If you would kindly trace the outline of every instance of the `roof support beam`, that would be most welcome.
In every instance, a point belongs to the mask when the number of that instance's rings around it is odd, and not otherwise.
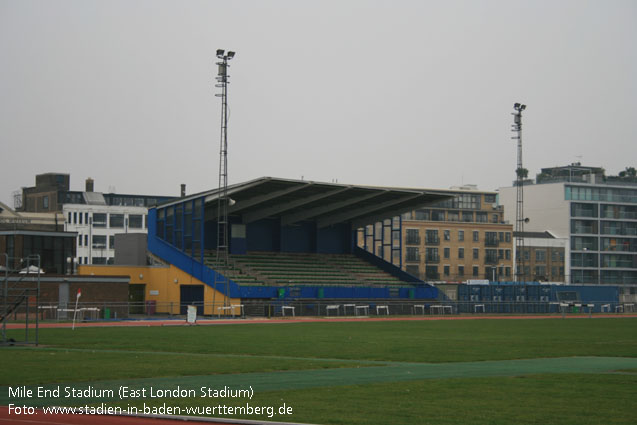
[[[356,219],[352,222],[353,228],[359,228],[363,226],[395,217],[404,213],[411,208],[413,210],[427,206],[435,202],[441,201],[451,198],[447,195],[436,195],[428,194],[426,195],[420,195],[424,198],[422,204],[412,206],[408,208],[398,206],[389,210],[383,211],[376,215],[362,217],[358,219]],[[432,196],[437,196],[437,198],[432,198]]]
[[[243,223],[246,224],[265,218],[283,213],[292,209],[300,207],[319,200],[333,196],[346,191],[350,190],[350,187],[345,187],[318,194],[279,205],[268,208],[261,209],[257,211],[247,213],[243,215]]]
[[[324,206],[314,208],[298,213],[287,215],[282,217],[281,222],[282,225],[288,225],[329,213],[336,210],[383,195],[383,194],[387,193],[387,190],[380,190],[378,191],[374,191],[370,193],[339,202],[335,202]]]
[[[354,210],[348,211],[323,218],[318,220],[318,227],[321,228],[327,227],[334,224],[350,220],[363,216],[367,216],[372,215],[376,212],[389,208],[401,203],[410,201],[421,196],[421,193],[416,193],[398,198],[378,204],[376,204]]]
[[[262,203],[287,195],[298,191],[307,188],[314,183],[309,182],[301,185],[296,185],[289,188],[280,190],[264,195],[255,197],[249,200],[238,202],[229,208],[229,213],[233,214],[244,209],[249,208]]]

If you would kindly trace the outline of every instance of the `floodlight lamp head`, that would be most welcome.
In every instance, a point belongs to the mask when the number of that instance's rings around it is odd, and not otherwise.
[[[232,59],[234,57],[235,53],[236,52],[230,51],[227,52],[227,57],[228,59]]]
[[[223,58],[225,51],[222,49],[217,49],[216,54],[217,57],[221,59],[222,58]]]
[[[522,111],[526,109],[526,105],[520,105],[520,111]]]
[[[520,103],[515,103],[514,105],[514,109],[518,110],[520,106]]]

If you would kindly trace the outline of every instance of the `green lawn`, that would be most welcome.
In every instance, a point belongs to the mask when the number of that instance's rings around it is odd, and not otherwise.
[[[481,424],[540,423],[544,424],[635,423],[637,398],[637,319],[602,319],[484,320],[261,324],[176,327],[46,329],[40,330],[40,348],[7,347],[0,349],[1,386],[70,384],[115,387],[123,385],[162,387],[240,384],[254,387],[254,399],[223,400],[226,404],[278,406],[283,403],[294,408],[292,416],[245,416],[250,419],[329,424],[411,424],[416,423]],[[122,406],[162,405],[210,407],[215,400],[203,398],[112,401]],[[58,404],[76,404],[86,400],[57,400]],[[9,403],[5,386],[0,402]],[[509,361],[515,359],[541,359],[528,362]],[[571,357],[593,357],[571,361]]]

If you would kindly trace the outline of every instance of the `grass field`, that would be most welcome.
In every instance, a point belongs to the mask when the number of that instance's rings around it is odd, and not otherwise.
[[[125,407],[164,406],[209,408],[220,404],[242,406],[292,407],[292,415],[240,415],[231,417],[323,424],[592,424],[637,424],[637,319],[413,321],[226,325],[183,327],[41,329],[39,348],[8,347],[0,349],[0,361],[2,365],[0,404],[35,403],[81,405],[106,403]],[[133,389],[195,389],[196,397],[179,397],[120,399],[118,394],[75,399],[9,397],[8,385],[14,388],[22,385],[51,389],[68,387],[116,390],[123,386]],[[253,388],[253,398],[201,398],[200,387],[215,389],[226,387],[238,389]]]

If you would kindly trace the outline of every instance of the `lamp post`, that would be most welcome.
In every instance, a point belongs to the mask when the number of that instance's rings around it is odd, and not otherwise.
[[[228,252],[229,238],[228,233],[229,229],[228,220],[228,169],[227,160],[228,116],[227,89],[228,83],[228,61],[235,57],[235,52],[230,51],[226,52],[222,49],[217,49],[216,55],[219,60],[216,64],[218,65],[218,73],[216,79],[217,83],[215,86],[221,89],[221,93],[215,95],[222,98],[221,125],[220,148],[218,199],[217,230],[216,263],[216,267],[225,270],[228,265]],[[224,300],[224,307],[227,307],[229,296],[229,281],[227,277],[219,280],[225,281],[226,291],[226,296]],[[215,290],[218,278],[219,273],[215,273]]]
[[[522,158],[522,111],[526,110],[526,105],[518,103],[514,103],[514,123],[512,126],[512,131],[518,134],[511,139],[517,139],[517,154],[516,183],[517,187],[516,204],[516,226],[515,230],[517,234],[516,240],[516,249],[515,253],[516,257],[516,281],[525,281],[524,270],[525,270],[524,251],[524,238],[523,234],[524,230],[523,195],[523,186],[526,175],[523,165]]]

